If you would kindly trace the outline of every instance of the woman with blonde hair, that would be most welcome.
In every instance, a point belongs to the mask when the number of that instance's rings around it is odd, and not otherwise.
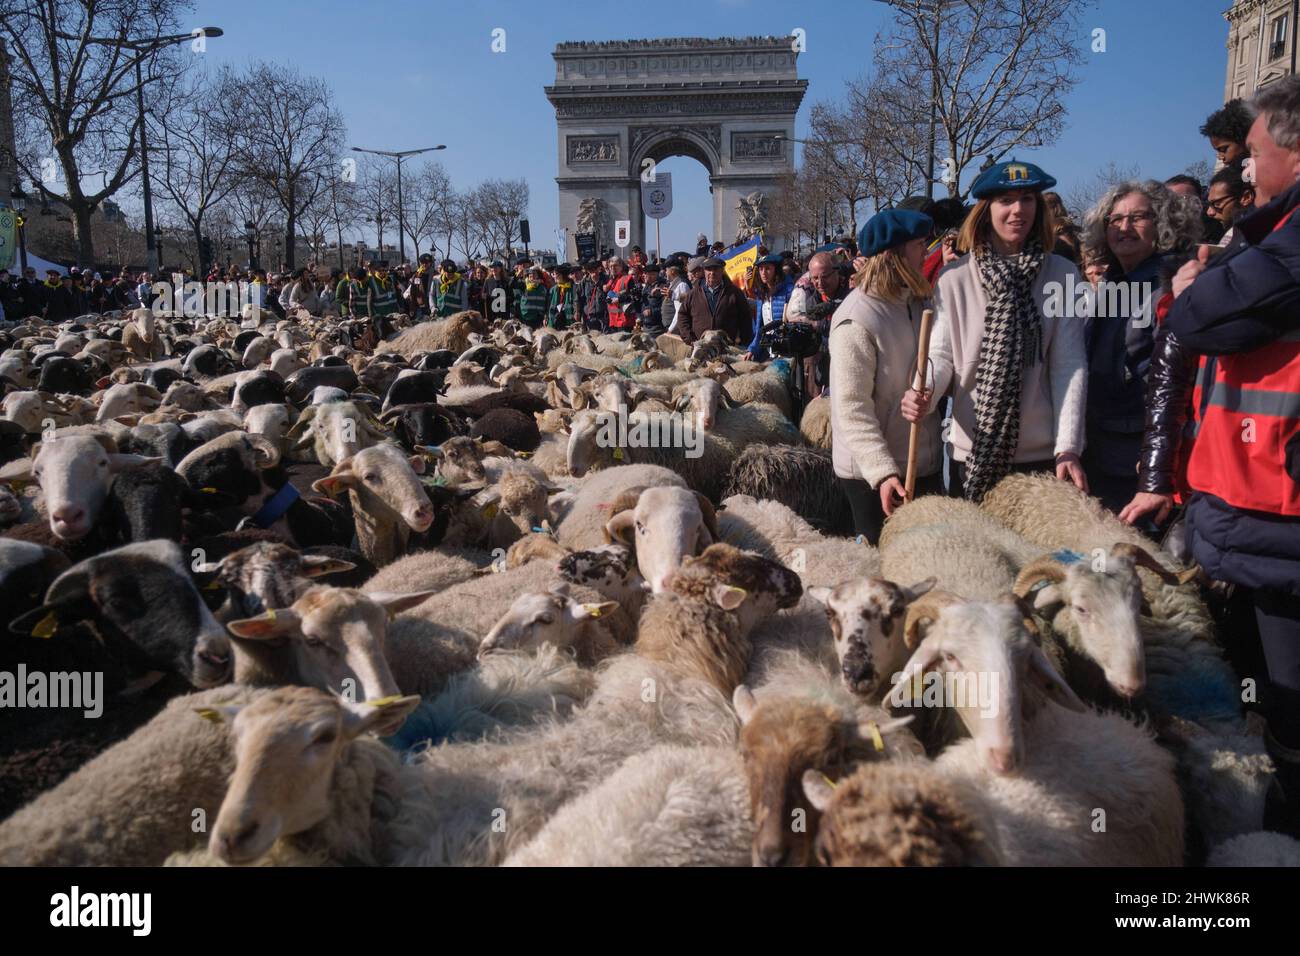
[[[917,352],[921,317],[932,291],[921,274],[933,221],[928,216],[911,210],[893,209],[876,214],[861,230],[857,241],[865,260],[853,279],[853,289],[832,315],[829,346],[833,467],[852,509],[855,531],[875,545],[885,518],[902,502],[911,424],[900,415],[900,401],[911,382]],[[924,423],[918,454],[918,492],[942,492],[939,473],[942,462],[938,420],[932,417]]]
[[[1048,472],[1088,490],[1080,459],[1083,450],[1087,381],[1083,317],[1072,317],[1070,292],[1085,285],[1073,262],[1050,253],[1055,237],[1052,219],[1041,193],[1056,182],[1034,164],[1012,161],[986,169],[971,187],[977,203],[963,225],[957,246],[966,254],[942,272],[935,288],[936,322],[929,353],[934,369],[934,395],[953,394],[950,493],[978,503],[1008,472]],[[931,392],[906,392],[901,411],[908,421],[921,421],[934,410]]]

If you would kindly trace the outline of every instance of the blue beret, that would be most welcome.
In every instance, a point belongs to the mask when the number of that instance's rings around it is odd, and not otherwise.
[[[1013,160],[992,166],[979,175],[971,189],[971,195],[977,199],[983,199],[1008,190],[1017,189],[1029,189],[1039,191],[1049,189],[1056,185],[1057,180],[1032,163],[1017,161]]]
[[[779,267],[784,264],[784,260],[780,254],[769,254],[758,259],[755,264],[756,267],[763,264],[772,264]]]
[[[891,208],[876,214],[863,226],[858,235],[859,254],[869,257],[914,239],[927,238],[933,227],[933,221],[930,216],[909,209]]]

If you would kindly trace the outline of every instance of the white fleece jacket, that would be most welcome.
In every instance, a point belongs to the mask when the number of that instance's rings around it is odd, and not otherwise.
[[[1021,390],[1019,440],[1013,462],[1051,461],[1061,453],[1083,453],[1087,379],[1087,362],[1084,332],[1085,317],[1048,317],[1042,313],[1052,282],[1063,288],[1072,272],[1076,288],[1086,281],[1068,259],[1048,254],[1035,284],[1035,297],[1042,324],[1042,359],[1024,371]],[[967,255],[949,265],[940,275],[935,290],[936,316],[929,355],[933,363],[935,386],[929,412],[934,413],[942,403],[937,399],[951,390],[953,401],[952,454],[956,460],[965,462],[971,450],[975,419],[975,383],[988,303],[973,257]]]

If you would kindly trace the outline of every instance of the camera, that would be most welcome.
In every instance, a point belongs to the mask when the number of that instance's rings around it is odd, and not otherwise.
[[[783,322],[766,327],[761,334],[760,341],[764,348],[774,354],[791,358],[804,358],[817,354],[821,345],[821,335],[809,325]]]

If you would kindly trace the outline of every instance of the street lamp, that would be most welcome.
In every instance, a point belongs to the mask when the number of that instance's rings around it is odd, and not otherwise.
[[[10,196],[12,209],[14,210],[18,239],[21,269],[25,272],[28,266],[27,253],[25,243],[25,223],[26,195],[22,190],[20,180],[15,179]]]
[[[162,258],[162,230],[160,224],[154,228],[153,234],[154,240],[154,250],[156,254],[156,259],[151,261],[151,263],[155,261],[160,263]],[[152,273],[158,270],[159,266],[155,266],[151,265],[147,271]],[[146,236],[150,235],[147,231]]]
[[[441,144],[434,147],[403,151],[389,151],[368,149],[359,147],[352,147],[352,151],[390,157],[396,159],[397,169],[397,197],[399,228],[399,249],[401,261],[405,264],[404,229],[404,214],[402,184],[402,163],[404,159],[432,151],[442,150],[446,148],[445,144]],[[382,240],[380,244],[382,254]]]
[[[150,177],[148,163],[148,151],[143,93],[143,79],[140,64],[143,56],[134,62],[141,157],[142,186],[148,271],[152,273],[158,270],[161,257],[160,245],[156,247],[153,241],[154,229]],[[120,44],[142,53],[159,50],[167,46],[195,39],[194,32],[156,38],[149,41],[128,42]],[[204,37],[220,37],[225,33],[220,27],[203,27],[196,33]]]
[[[258,267],[254,253],[254,244],[256,236],[256,225],[251,221],[246,221],[244,225],[244,233],[248,248],[248,258],[250,272]]]

